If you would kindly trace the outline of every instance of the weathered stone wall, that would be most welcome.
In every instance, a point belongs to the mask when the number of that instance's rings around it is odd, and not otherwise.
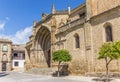
[[[84,25],[79,25],[70,29],[71,31],[67,33],[65,38],[66,40],[64,44],[64,48],[68,50],[69,50],[73,57],[73,60],[78,59],[81,57],[83,57],[84,60],[85,51],[85,47],[84,34]],[[80,48],[76,48],[75,45],[75,39],[74,35],[77,34],[79,35],[79,38]],[[74,28],[77,28],[75,31]]]

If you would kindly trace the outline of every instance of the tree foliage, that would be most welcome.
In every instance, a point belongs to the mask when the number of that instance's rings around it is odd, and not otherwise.
[[[100,47],[99,55],[98,59],[103,59],[108,57],[111,61],[112,60],[120,58],[120,41],[116,41],[118,42],[108,42],[103,44],[105,45],[102,45],[101,49]]]
[[[53,55],[53,59],[54,61],[63,62],[67,62],[72,60],[72,56],[68,53],[70,52],[66,50],[58,50],[54,52]]]

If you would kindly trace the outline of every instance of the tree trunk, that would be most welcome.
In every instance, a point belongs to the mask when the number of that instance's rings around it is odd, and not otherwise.
[[[106,63],[106,82],[108,82],[108,78],[109,80],[108,75],[109,77],[108,72],[108,65]]]
[[[108,59],[106,57],[105,61],[106,59],[106,82],[108,82]]]
[[[59,78],[60,74],[60,63],[62,62],[59,62],[58,65],[58,71],[57,75]]]

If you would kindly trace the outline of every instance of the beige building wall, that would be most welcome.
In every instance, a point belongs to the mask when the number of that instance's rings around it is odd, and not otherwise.
[[[12,50],[11,46],[12,42],[8,40],[4,39],[1,39],[0,42],[0,71],[2,71],[3,66],[3,62],[5,67],[6,66],[6,71],[11,71],[11,48]],[[2,46],[6,45],[5,46],[5,47]],[[4,49],[5,49],[5,50],[4,51]],[[7,65],[5,65],[5,64],[6,64]]]

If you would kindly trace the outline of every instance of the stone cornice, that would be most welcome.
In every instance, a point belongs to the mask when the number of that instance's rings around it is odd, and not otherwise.
[[[93,16],[89,19],[92,19],[98,17],[103,14],[107,13],[113,10],[120,8],[120,5],[117,6],[113,8],[103,12]],[[120,12],[120,11],[119,10],[119,12]]]
[[[83,4],[77,7],[72,10],[70,15],[71,15],[75,12],[86,6],[86,3],[83,3]]]
[[[65,42],[67,40],[65,39],[63,40],[57,41],[55,44],[55,45],[61,43],[61,42]]]

